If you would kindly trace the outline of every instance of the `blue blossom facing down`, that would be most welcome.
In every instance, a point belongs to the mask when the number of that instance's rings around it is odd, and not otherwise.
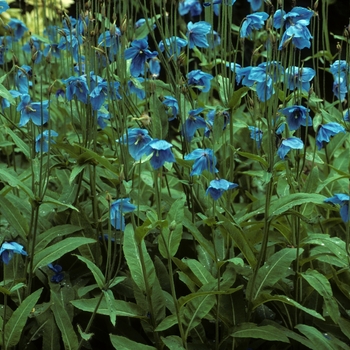
[[[15,41],[19,41],[23,36],[26,31],[28,31],[28,29],[24,23],[20,20],[14,18],[13,17],[7,25],[7,29],[11,28],[10,29],[10,31],[13,35],[13,40]]]
[[[114,56],[118,53],[120,42],[120,38],[122,34],[119,28],[114,25],[116,24],[112,24],[110,28],[110,30],[108,30],[103,33],[101,33],[98,39],[98,46],[100,46],[106,49],[107,47],[108,51],[108,55],[111,62],[114,58]]]
[[[58,48],[58,44],[54,44],[54,43],[52,44],[46,44],[44,48],[43,53],[44,57],[50,58],[52,56],[56,58],[60,58],[61,54],[60,53],[60,49]]]
[[[171,36],[173,37],[167,38],[165,40],[165,44],[163,40],[159,42],[159,48],[161,52],[167,51],[167,57],[172,57],[176,59],[180,54],[182,48],[186,46],[187,46],[188,42],[187,40],[180,38],[176,36]]]
[[[157,57],[153,57],[155,58],[151,58],[148,62],[149,68],[149,70],[151,74],[152,78],[157,78],[160,74],[161,67],[160,62],[160,61]]]
[[[51,262],[48,266],[55,274],[50,278],[51,282],[55,283],[59,283],[64,279],[64,275],[62,272],[62,266],[61,266],[57,264],[53,265]]]
[[[288,152],[292,149],[302,149],[304,146],[303,141],[299,138],[295,137],[292,137],[282,140],[280,147],[278,149],[277,153],[279,157],[283,160]]]
[[[86,80],[83,76],[79,77],[72,76],[62,82],[66,85],[66,97],[68,101],[70,101],[75,97],[80,101],[86,104],[87,104],[88,95],[89,93],[89,89]]]
[[[320,127],[317,133],[316,140],[316,144],[319,150],[323,147],[323,142],[329,142],[331,137],[336,135],[339,133],[345,133],[346,131],[344,127],[338,123],[332,122],[333,123],[328,123],[320,126]]]
[[[211,181],[207,190],[206,191],[206,195],[210,194],[210,195],[214,200],[218,200],[223,194],[226,191],[230,189],[234,189],[234,188],[238,187],[238,184],[230,182],[224,179],[216,179]]]
[[[158,169],[163,166],[165,162],[169,162],[171,163],[175,162],[175,158],[171,150],[171,148],[174,146],[168,142],[164,140],[153,139],[153,140],[146,145],[141,151],[143,153],[147,155],[153,154],[150,160],[151,165],[154,169]]]
[[[35,125],[40,126],[48,122],[49,117],[48,112],[48,105],[49,101],[35,102],[31,102],[31,97],[27,94],[23,94],[21,97],[21,101],[17,107],[17,111],[21,111],[21,116],[20,120],[19,127],[21,127],[27,124],[30,119]]]
[[[0,1],[0,14],[4,12],[10,8],[7,2],[5,1]]]
[[[221,111],[217,113],[216,109],[211,109],[207,114],[206,122],[205,135],[207,137],[209,137],[211,132],[213,131],[214,123],[215,118],[224,118],[223,127],[222,131],[223,130],[225,130],[227,126],[230,121],[230,116],[228,112],[226,111]]]
[[[201,90],[203,92],[208,92],[210,89],[211,85],[211,81],[213,78],[212,74],[202,72],[201,70],[193,70],[187,74],[188,81],[188,85],[193,85],[197,88]]]
[[[343,120],[346,122],[350,122],[349,114],[349,110],[348,108],[345,112],[344,117],[343,115]]]
[[[148,43],[146,39],[142,39],[140,40],[135,40],[131,43],[131,47],[126,49],[124,52],[125,59],[131,59],[130,72],[132,76],[137,77],[140,75],[144,75],[145,68],[145,64],[147,59],[156,57],[158,53],[156,51],[152,52],[148,49]]]
[[[189,111],[189,115],[185,122],[183,126],[182,132],[185,137],[187,141],[190,141],[193,137],[196,131],[200,128],[205,128],[207,125],[205,120],[200,115],[200,114],[203,110],[203,108],[197,108],[199,109],[191,110]]]
[[[287,88],[292,91],[296,89],[300,89],[307,92],[310,90],[310,84],[311,80],[315,77],[316,73],[314,69],[307,67],[299,68],[295,66],[290,67],[286,68],[285,73]]]
[[[250,4],[253,12],[257,11],[261,8],[263,1],[264,0],[247,0]]]
[[[216,166],[217,160],[212,149],[196,149],[189,154],[184,157],[185,160],[193,160],[195,161],[192,167],[192,170],[190,174],[192,176],[197,175],[201,175],[201,174],[204,170],[208,170],[208,171],[213,173],[217,173],[218,171],[215,166]]]
[[[273,27],[276,29],[280,29],[284,24],[284,15],[287,13],[283,10],[279,9],[276,11],[275,12],[273,18]]]
[[[45,131],[37,136],[35,142],[35,149],[37,153],[42,152],[48,152],[49,150],[49,143],[54,143],[56,142],[50,138],[53,137],[57,137],[58,135],[58,133],[56,131],[52,130],[45,130]]]
[[[347,76],[350,72],[350,67],[346,61],[344,60],[337,60],[332,64],[330,66],[330,71],[334,77],[346,78]]]
[[[201,48],[208,48],[209,44],[207,38],[207,34],[209,34],[211,30],[211,24],[207,22],[203,21],[201,21],[194,23],[190,22],[186,25],[188,30],[186,34],[188,38],[189,42],[189,48],[191,49],[195,46]]]
[[[290,12],[286,13],[283,17],[287,28],[291,26],[299,23],[305,26],[309,25],[310,21],[314,14],[314,12],[304,7],[295,6]]]
[[[128,82],[127,84],[128,88],[130,94],[136,94],[136,95],[140,100],[144,100],[146,96],[146,93],[142,84],[143,83],[145,79],[141,77],[137,77],[139,78],[131,78]]]
[[[346,96],[346,95],[348,91],[346,83],[346,79],[342,77],[334,76],[334,80],[332,90],[335,97],[336,97],[342,102],[345,100]]]
[[[178,115],[179,107],[177,99],[171,96],[164,96],[164,100],[162,102],[167,108],[168,106],[168,115],[170,115],[169,119],[167,120],[171,121],[174,120],[177,116]]]
[[[324,202],[329,203],[336,204],[340,204],[341,208],[340,209],[340,214],[342,219],[344,223],[347,223],[349,220],[349,202],[350,198],[349,195],[344,194],[340,193],[341,194],[336,194],[332,197],[325,199]]]
[[[259,147],[260,149],[262,140],[263,135],[263,131],[257,127],[253,126],[248,126],[248,128],[250,131],[250,138],[256,141],[258,149]]]
[[[29,90],[29,87],[32,86],[32,81],[30,80],[32,77],[32,69],[31,67],[26,65],[22,65],[18,70],[15,76],[15,84],[19,92],[23,94],[28,94]]]
[[[83,42],[83,40],[82,35],[75,33],[75,34],[69,29],[62,28],[59,32],[61,35],[57,48],[60,50],[65,50],[69,52],[72,56],[75,61],[75,62],[79,62],[83,60],[85,59],[80,55],[79,54],[79,47]]]
[[[19,254],[26,256],[28,256],[27,252],[25,251],[23,246],[15,242],[3,242],[0,248],[0,256],[3,263],[8,264],[9,262],[12,258],[14,253]]]
[[[202,7],[199,1],[200,0],[182,0],[184,1],[180,1],[179,4],[178,10],[180,15],[183,16],[189,13],[190,13],[191,16],[198,16],[200,15],[202,11]]]
[[[103,130],[107,125],[105,121],[110,119],[110,115],[109,113],[105,113],[100,110],[97,113],[97,122],[101,129]]]
[[[296,48],[301,50],[305,48],[310,48],[311,44],[310,40],[313,38],[308,28],[302,24],[301,23],[297,23],[294,25],[292,25],[286,29],[281,39],[279,47],[279,51],[283,49],[286,42],[288,43],[291,38],[292,43]]]
[[[291,131],[299,129],[300,126],[307,126],[305,125],[311,126],[312,124],[312,120],[310,116],[307,114],[311,111],[310,110],[303,106],[297,105],[292,105],[294,106],[287,107],[280,110],[279,109],[279,113],[281,113],[287,117],[287,123]]]
[[[268,14],[265,12],[256,12],[256,13],[248,15],[246,17],[242,24],[240,31],[240,37],[243,38],[250,38],[253,30],[260,30],[263,26],[265,21],[268,17]]]
[[[122,98],[120,94],[119,93],[119,89],[120,83],[116,81],[108,83],[107,81],[103,81],[99,83],[98,83],[96,87],[91,91],[90,95],[91,105],[94,111],[95,110],[99,110],[104,103],[106,99],[107,98],[111,100],[121,99]]]
[[[152,141],[152,139],[149,135],[147,129],[133,128],[132,129],[128,129],[127,133],[123,135],[119,141],[123,143],[128,145],[128,150],[130,154],[136,161],[140,160],[143,155],[145,154],[144,149],[145,146]]]
[[[5,62],[6,57],[6,53],[12,46],[12,38],[8,36],[4,37],[5,36],[1,36],[0,39],[0,63],[2,66]]]
[[[125,231],[125,219],[123,214],[133,212],[136,208],[136,206],[130,203],[130,198],[122,198],[124,199],[119,199],[115,201],[111,204],[110,211],[110,221],[112,226],[117,230]]]

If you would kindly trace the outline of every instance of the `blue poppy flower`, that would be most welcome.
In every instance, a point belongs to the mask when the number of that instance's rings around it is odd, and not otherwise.
[[[55,274],[50,278],[51,282],[55,283],[59,283],[64,279],[64,275],[62,272],[62,266],[61,266],[57,264],[53,265],[51,262],[48,266]]]
[[[186,120],[183,126],[182,132],[186,139],[186,140],[190,141],[193,137],[196,131],[200,128],[205,128],[207,125],[204,119],[200,115],[200,114],[203,110],[203,108],[197,108],[199,109],[191,110],[189,112],[189,116]]]
[[[200,4],[199,0],[182,0],[184,1],[180,1],[179,4],[178,10],[180,15],[183,16],[189,13],[190,11],[191,16],[198,16],[201,14],[202,10],[201,4]]]
[[[40,134],[36,137],[35,148],[36,152],[48,152],[49,150],[49,141],[50,143],[54,143],[56,142],[50,138],[53,137],[57,137],[58,135],[58,133],[53,130],[45,130],[44,132]]]
[[[171,96],[164,96],[164,100],[162,102],[168,109],[168,115],[170,115],[169,119],[167,120],[171,121],[174,120],[177,116],[178,115],[179,107],[177,99]]]
[[[283,160],[288,152],[292,149],[302,149],[304,146],[303,141],[299,138],[295,137],[292,137],[282,140],[280,147],[278,149],[277,153],[279,157]]]
[[[103,81],[99,83],[98,83],[96,87],[91,91],[90,95],[91,105],[94,111],[95,110],[99,110],[104,103],[107,97],[110,101],[111,100],[121,99],[122,98],[118,91],[119,89],[120,83],[116,81],[108,83],[107,81]]]
[[[189,85],[193,85],[197,88],[204,92],[208,92],[210,89],[211,85],[211,81],[213,78],[212,74],[205,73],[200,70],[193,70],[187,74],[188,82]]]
[[[110,60],[113,60],[114,56],[117,54],[119,47],[120,42],[120,38],[122,34],[119,28],[114,25],[116,24],[112,24],[110,28],[110,30],[108,30],[103,33],[101,33],[98,39],[98,46],[109,49],[109,56]]]
[[[82,102],[86,104],[89,92],[89,89],[86,80],[84,76],[78,77],[72,76],[62,82],[66,85],[66,96],[68,100],[69,101],[71,101],[75,95],[77,99]]]
[[[115,201],[111,204],[110,213],[110,221],[112,226],[117,230],[125,231],[125,222],[124,215],[122,214],[133,212],[136,208],[136,206],[130,203],[130,198],[122,198],[124,199],[119,199]]]
[[[314,14],[314,12],[304,7],[295,6],[291,11],[283,15],[285,22],[287,28],[296,24],[301,24],[305,26],[309,25],[310,21]]]
[[[123,143],[128,145],[128,150],[130,154],[136,161],[140,160],[143,155],[145,154],[144,151],[144,147],[149,143],[153,140],[152,139],[149,135],[147,129],[134,128],[132,129],[128,129],[127,133],[123,135],[119,141]]]
[[[188,38],[189,42],[189,48],[192,48],[191,49],[195,46],[201,48],[205,48],[209,47],[209,44],[207,38],[207,34],[209,34],[211,30],[211,24],[207,22],[203,21],[201,21],[194,23],[190,22],[186,25],[188,30],[186,34]]]
[[[280,110],[278,111],[287,117],[287,121],[289,128],[291,131],[299,129],[300,126],[307,126],[305,125],[311,126],[312,124],[312,120],[310,116],[308,114],[310,110],[303,106],[297,105],[292,105],[294,106],[287,107]]]
[[[144,75],[145,67],[144,67],[147,59],[157,57],[157,51],[151,52],[148,48],[148,43],[146,39],[142,39],[140,40],[135,40],[131,43],[131,47],[124,51],[124,55],[125,59],[132,59],[130,68],[130,72],[132,76],[137,77],[141,74]]]
[[[347,223],[349,220],[349,202],[350,198],[349,195],[343,194],[336,194],[332,197],[328,198],[324,200],[324,202],[329,203],[336,204],[340,204],[341,208],[340,209],[340,214],[342,219],[344,223]]]
[[[15,41],[19,41],[23,36],[26,31],[28,31],[28,29],[24,23],[20,20],[14,18],[13,17],[7,25],[7,29],[10,28],[11,33],[13,33],[13,40]]]
[[[260,101],[264,102],[270,99],[274,92],[273,81],[270,75],[266,73],[267,69],[261,66],[262,67],[256,66],[258,67],[250,67],[249,74],[243,79],[242,84],[251,87],[256,82],[256,89],[257,95]]]
[[[17,72],[15,76],[15,84],[19,92],[23,94],[28,94],[29,88],[31,85],[32,87],[32,81],[30,80],[32,77],[32,69],[31,67],[26,65],[21,65],[23,66],[19,67]]]
[[[333,122],[332,123],[328,123],[320,126],[320,127],[317,133],[316,140],[316,144],[319,150],[323,147],[323,142],[327,142],[327,144],[330,140],[330,137],[334,136],[341,132],[344,133],[346,132],[345,128],[341,125],[337,123]]]
[[[60,49],[58,48],[58,44],[46,44],[44,48],[43,53],[44,57],[48,57],[50,58],[52,56],[56,58],[60,58]]]
[[[285,43],[291,39],[293,45],[298,49],[310,48],[311,44],[310,40],[313,38],[308,28],[302,24],[300,23],[296,23],[296,24],[289,26],[284,33],[281,39],[279,47],[279,50],[283,50]]]
[[[48,112],[48,101],[36,102],[31,102],[31,97],[27,94],[22,94],[21,101],[17,107],[17,111],[21,111],[21,116],[20,120],[19,127],[26,125],[30,119],[35,125],[40,126],[48,122],[49,117]]]
[[[129,93],[133,94],[137,94],[136,95],[139,99],[144,100],[146,96],[146,93],[142,84],[143,83],[145,79],[143,78],[139,77],[137,78],[132,78],[128,81],[127,85],[128,87]]]
[[[250,4],[251,7],[254,12],[259,10],[261,8],[263,1],[264,0],[247,0]]]
[[[242,24],[240,31],[240,36],[241,38],[245,38],[249,37],[250,39],[253,30],[258,30],[262,28],[264,24],[264,21],[268,18],[268,14],[264,12],[258,12],[251,14],[246,16],[246,17]]]
[[[230,116],[228,112],[226,111],[221,111],[217,113],[216,109],[211,109],[207,114],[206,122],[205,135],[207,137],[209,137],[211,132],[212,132],[214,124],[214,119],[217,118],[224,118],[223,129],[224,130],[225,130],[230,120]]]
[[[215,168],[217,161],[217,160],[212,149],[196,149],[189,154],[184,157],[185,160],[195,160],[194,164],[193,164],[191,173],[189,174],[192,176],[197,175],[201,175],[201,174],[204,170],[208,170],[209,172],[216,173],[219,171]]]
[[[147,155],[153,154],[150,160],[151,165],[154,169],[158,169],[163,166],[165,162],[175,162],[175,158],[171,150],[171,148],[174,146],[168,142],[164,140],[153,139],[153,140],[146,145],[145,145],[144,149],[141,150],[141,152]]]
[[[342,77],[336,76],[334,76],[333,88],[332,89],[334,96],[338,98],[339,100],[343,102],[345,99],[346,95],[348,91],[346,83],[346,79]]]
[[[101,129],[103,130],[107,125],[105,121],[110,119],[110,114],[108,113],[103,113],[103,112],[99,110],[97,113],[97,122]]]
[[[0,14],[4,12],[10,8],[7,2],[8,1],[0,1]]]
[[[343,120],[346,122],[350,122],[349,113],[349,109],[347,109],[343,117]]]
[[[287,88],[292,91],[296,89],[301,89],[307,92],[310,90],[310,81],[314,78],[316,73],[314,69],[307,67],[299,68],[295,66],[290,67],[286,68],[285,73]]]
[[[248,128],[250,131],[250,138],[256,141],[258,149],[259,147],[260,149],[262,140],[263,135],[263,131],[257,127],[253,126],[248,126]]]
[[[168,57],[174,57],[175,59],[180,55],[181,49],[187,45],[188,41],[184,39],[180,38],[176,36],[171,36],[173,37],[167,38],[165,40],[165,44],[163,40],[159,42],[159,48],[161,52],[167,51],[166,52]]]
[[[1,104],[2,110],[3,110],[10,107],[11,104],[10,103],[7,99],[3,97],[1,100]],[[9,92],[13,98],[16,98],[22,95],[21,93],[15,90],[9,90]]]
[[[160,74],[161,67],[160,62],[160,61],[157,57],[153,57],[155,58],[151,58],[148,62],[149,68],[149,70],[152,76],[152,78],[157,78]]]
[[[346,78],[350,71],[350,68],[348,64],[345,60],[337,60],[332,64],[330,66],[330,71],[334,77],[345,78]]]
[[[19,254],[26,256],[28,256],[27,252],[25,251],[23,246],[15,242],[3,242],[0,248],[0,256],[3,262],[3,263],[8,264],[9,262],[12,258],[14,253]]]
[[[3,37],[5,36],[1,36],[0,39],[0,63],[2,66],[5,62],[6,57],[6,53],[12,46],[12,38],[9,36]]]
[[[287,13],[283,10],[279,9],[274,13],[273,20],[273,27],[276,29],[280,29],[284,24],[284,15]]]
[[[207,190],[206,191],[206,195],[210,194],[210,195],[214,200],[218,200],[223,194],[226,191],[230,189],[234,189],[234,188],[238,187],[238,184],[230,182],[224,179],[216,179],[211,181]]]
[[[65,50],[71,53],[72,56],[75,61],[75,62],[79,62],[82,60],[84,60],[83,56],[79,55],[79,45],[83,44],[83,39],[81,35],[75,35],[71,30],[62,28],[59,32],[61,35],[57,48],[60,50]]]

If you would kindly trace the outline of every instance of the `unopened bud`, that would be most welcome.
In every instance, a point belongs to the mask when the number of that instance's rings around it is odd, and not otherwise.
[[[107,193],[105,198],[106,198],[107,201],[110,202],[113,200],[112,196],[108,193]]]
[[[124,15],[124,16],[121,23],[120,28],[120,29],[122,33],[126,33],[127,32],[128,24],[128,20],[126,15]]]
[[[317,11],[319,3],[319,0],[316,0],[315,4],[314,2],[314,11]]]
[[[172,231],[174,231],[176,227],[176,221],[174,220],[170,223],[169,228],[169,230]]]
[[[341,50],[342,46],[341,48],[341,43],[339,42],[338,41],[336,47],[338,51],[342,51]]]

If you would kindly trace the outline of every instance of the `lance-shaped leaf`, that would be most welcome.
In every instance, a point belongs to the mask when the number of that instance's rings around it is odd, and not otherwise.
[[[116,350],[156,350],[156,348],[154,347],[138,343],[127,338],[110,334],[110,339],[113,346]]]

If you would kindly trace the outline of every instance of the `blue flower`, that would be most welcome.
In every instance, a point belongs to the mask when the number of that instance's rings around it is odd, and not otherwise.
[[[110,114],[108,113],[103,113],[103,112],[99,110],[97,113],[97,122],[101,129],[104,129],[107,125],[105,121],[110,119]]]
[[[257,147],[259,148],[261,147],[261,143],[263,135],[263,131],[257,127],[253,126],[248,126],[248,128],[250,131],[250,138],[256,141],[257,143]]]
[[[203,108],[197,108],[199,109],[191,110],[189,112],[189,116],[184,123],[182,132],[186,139],[186,140],[190,141],[193,137],[196,131],[200,128],[205,128],[207,125],[204,119],[200,116],[199,117],[200,114],[203,110]]]
[[[209,193],[210,195],[214,200],[218,200],[223,194],[223,193],[229,189],[233,189],[239,186],[238,185],[238,184],[230,182],[224,179],[216,179],[211,181],[209,186],[206,192],[207,196]]]
[[[140,40],[135,40],[131,43],[131,47],[124,51],[124,55],[125,59],[132,59],[130,68],[130,72],[132,76],[137,77],[141,74],[144,75],[145,67],[144,67],[147,59],[157,57],[157,51],[151,52],[148,48],[148,44],[146,39],[142,39]]]
[[[348,63],[344,60],[337,60],[332,64],[330,66],[330,71],[334,77],[346,78],[350,71]]]
[[[154,169],[158,169],[163,166],[165,162],[175,162],[175,158],[170,148],[174,146],[173,145],[164,140],[153,139],[152,141],[147,144],[141,152],[142,152],[147,155],[153,154],[150,161],[151,164]]]
[[[280,42],[279,49],[281,51],[284,47],[285,43],[291,39],[292,43],[297,49],[310,48],[311,44],[310,39],[312,39],[311,33],[307,27],[300,23],[296,23],[295,25],[292,25],[287,28],[282,37]]]
[[[210,89],[211,85],[210,81],[214,78],[211,74],[205,73],[200,70],[193,70],[187,74],[188,82],[189,85],[196,85],[194,86],[204,92],[208,92]]]
[[[167,38],[165,40],[165,44],[163,40],[159,42],[159,48],[161,52],[167,51],[166,52],[168,57],[174,57],[175,59],[180,55],[181,49],[187,45],[188,41],[184,39],[180,38],[176,36],[171,36],[173,37]]]
[[[276,29],[280,29],[284,24],[284,18],[283,18],[286,13],[284,10],[279,9],[274,13],[273,20],[273,27]]]
[[[307,92],[310,90],[310,82],[314,77],[316,73],[314,69],[308,67],[304,67],[300,69],[295,66],[291,66],[293,67],[288,67],[285,71],[287,88],[292,91],[296,89],[301,89]]]
[[[334,96],[338,98],[339,100],[343,102],[345,99],[348,89],[347,90],[346,80],[345,78],[337,76],[334,76],[333,88],[332,89]]]
[[[152,78],[157,78],[160,74],[161,66],[160,64],[160,60],[156,57],[152,58],[151,58],[148,63],[150,72],[152,76]]]
[[[58,44],[46,44],[44,48],[43,53],[44,57],[46,57],[50,58],[52,56],[56,58],[60,58],[60,49],[58,48]]]
[[[168,106],[168,116],[170,113],[170,116],[169,121],[173,120],[177,117],[179,109],[178,103],[177,99],[171,96],[164,96],[164,100],[162,102],[167,108]]]
[[[125,134],[122,138],[121,136],[120,142],[121,142],[128,145],[128,149],[130,154],[136,161],[140,160],[143,154],[146,154],[142,151],[146,145],[152,141],[152,139],[149,135],[147,129],[134,128],[132,129],[128,129],[127,134]]]
[[[178,10],[180,15],[183,16],[189,13],[190,11],[191,16],[198,16],[201,14],[202,10],[201,4],[200,4],[199,0],[184,0],[179,2],[179,6]]]
[[[197,175],[201,175],[201,174],[204,170],[208,170],[210,172],[217,173],[218,169],[215,168],[217,161],[217,160],[212,149],[196,149],[189,154],[184,157],[185,160],[195,160],[194,164],[193,164],[191,173],[189,174],[192,176]]]
[[[207,114],[206,124],[205,135],[207,137],[209,137],[211,132],[212,132],[214,125],[214,119],[216,118],[220,118],[220,117],[224,118],[223,129],[224,130],[225,130],[230,120],[230,116],[228,112],[226,111],[221,111],[217,113],[215,109],[211,109]]]
[[[55,272],[55,274],[50,278],[51,282],[56,283],[60,283],[64,278],[64,274],[62,272],[62,266],[61,266],[57,264],[53,265],[51,262],[48,266],[51,270]]]
[[[79,44],[80,46],[83,42],[83,38],[80,34],[76,35],[74,35],[72,31],[68,29],[61,29],[60,31],[61,37],[57,47],[60,50],[65,50],[69,51],[76,62],[79,62],[84,59],[83,57],[79,55]]]
[[[65,83],[66,87],[66,96],[68,100],[69,101],[70,101],[76,96],[78,100],[86,104],[89,92],[89,90],[85,77],[81,76],[82,77],[76,77],[72,76],[62,82]]]
[[[283,16],[287,28],[291,26],[299,23],[305,26],[309,25],[310,24],[310,20],[313,16],[314,12],[311,10],[309,10],[304,7],[300,7],[296,6],[289,12]]]
[[[1,105],[2,109],[3,110],[10,107],[11,104],[10,103],[7,99],[3,97],[1,101]],[[12,97],[16,98],[22,95],[21,93],[15,90],[9,90],[9,94],[10,93]]]
[[[343,117],[343,120],[346,122],[350,122],[349,113],[349,109],[347,109]]]
[[[35,148],[36,152],[48,152],[49,150],[49,141],[50,143],[54,143],[56,142],[50,138],[53,137],[57,137],[58,135],[58,133],[53,130],[46,130],[41,134],[40,134],[36,137]]]
[[[255,67],[250,67],[249,74],[250,75],[246,75],[241,84],[251,87],[256,82],[256,89],[257,95],[260,101],[264,102],[270,99],[274,91],[273,85],[273,81],[270,75],[265,72],[267,72],[266,67],[259,66]]]
[[[17,19],[12,18],[8,24],[6,25],[11,28],[11,32],[13,33],[14,38],[13,40],[15,41],[19,41],[23,36],[26,31],[28,31],[28,29],[25,24],[21,21]]]
[[[323,142],[329,142],[331,137],[341,132],[344,133],[346,132],[344,127],[338,123],[332,122],[333,123],[328,123],[320,126],[316,138],[316,144],[319,150],[323,147]]]
[[[283,160],[288,152],[292,149],[301,149],[305,146],[304,145],[301,139],[296,137],[292,137],[282,140],[280,147],[278,149],[277,153],[279,157]]]
[[[7,2],[5,1],[0,1],[0,14],[6,11],[10,8]]]
[[[262,28],[264,24],[264,21],[268,18],[268,14],[264,12],[256,12],[256,13],[248,15],[246,17],[242,24],[240,31],[240,37],[243,38],[251,37],[252,32],[254,28],[254,30],[258,30]]]
[[[287,121],[289,128],[291,131],[299,129],[300,126],[306,126],[306,124],[311,127],[312,123],[312,119],[308,114],[310,110],[303,106],[295,105],[294,105],[280,110],[278,111],[287,117]]]
[[[27,94],[23,94],[21,97],[21,101],[17,107],[17,111],[21,111],[21,116],[20,120],[19,127],[26,125],[30,119],[35,125],[40,126],[48,122],[49,117],[48,112],[48,101],[36,102],[31,102],[31,97]]]
[[[5,62],[5,55],[9,48],[11,48],[12,44],[12,38],[8,36],[5,37],[1,36],[0,39],[0,63],[2,66]]]
[[[142,84],[144,82],[144,78],[139,77],[137,78],[132,78],[127,82],[128,89],[131,94],[134,93],[139,99],[144,100],[146,96],[146,93]]]
[[[263,1],[264,0],[246,0],[250,3],[252,10],[252,11],[256,11],[260,9],[262,5]]]
[[[343,194],[336,194],[332,197],[328,198],[323,202],[335,204],[340,204],[341,207],[340,212],[341,217],[344,223],[347,223],[349,220],[349,202],[350,198],[349,195]]]
[[[94,88],[90,94],[91,105],[94,111],[95,110],[99,110],[104,103],[106,98],[110,100],[122,99],[118,91],[120,84],[118,81],[108,83],[107,81],[103,81],[99,83],[98,83],[96,87]]]
[[[128,213],[133,212],[136,208],[136,206],[130,203],[130,198],[125,198],[123,199],[119,199],[115,201],[111,204],[110,213],[110,221],[112,226],[117,230],[125,231],[125,224],[124,213]]]
[[[201,48],[205,48],[209,47],[209,44],[207,38],[207,34],[209,34],[211,30],[211,24],[207,22],[203,21],[201,21],[194,23],[190,22],[186,25],[188,30],[186,34],[189,40],[189,48],[192,48],[191,49],[195,46]]]
[[[103,33],[101,33],[98,39],[98,46],[102,46],[104,48],[108,48],[109,50],[109,59],[112,60],[117,53],[119,48],[120,38],[122,34],[119,28],[114,25],[116,24],[112,24],[110,28],[110,29]]]
[[[8,264],[9,262],[12,258],[14,253],[19,254],[21,254],[25,256],[28,256],[27,252],[25,251],[23,246],[15,242],[3,242],[0,248],[0,256],[3,262],[3,263]]]
[[[20,93],[24,94],[28,94],[29,88],[29,86],[32,86],[32,82],[30,80],[32,77],[32,68],[26,65],[22,65],[18,70],[15,77],[15,82],[16,86]]]

